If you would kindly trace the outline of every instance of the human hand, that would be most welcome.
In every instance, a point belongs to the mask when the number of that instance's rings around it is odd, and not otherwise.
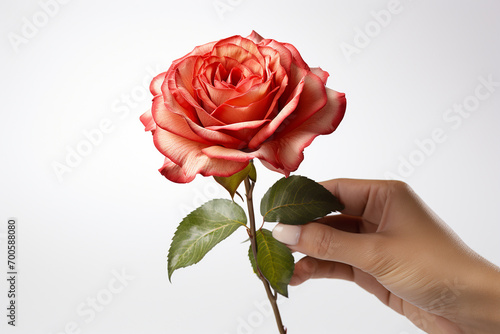
[[[339,198],[345,207],[341,214],[329,216],[302,226],[279,224],[273,229],[273,236],[293,250],[308,255],[296,263],[291,285],[298,285],[311,278],[338,278],[353,281],[394,310],[405,316],[417,326],[428,333],[500,333],[500,269],[475,253],[443,222],[433,213],[405,183],[397,181],[379,181],[339,179],[323,182],[323,186]]]

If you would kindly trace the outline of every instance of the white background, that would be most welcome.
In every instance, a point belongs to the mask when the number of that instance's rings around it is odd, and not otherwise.
[[[247,36],[253,29],[265,37],[294,44],[311,67],[320,66],[330,73],[328,87],[347,93],[348,106],[345,118],[335,134],[318,138],[309,148],[297,173],[319,181],[336,177],[375,178],[397,177],[407,182],[478,253],[495,263],[500,264],[499,225],[500,171],[500,86],[499,2],[495,1],[400,1],[397,12],[378,24],[375,16],[388,8],[389,1],[271,1],[267,0],[127,1],[12,1],[0,0],[0,107],[0,243],[1,333],[276,333],[274,319],[254,305],[267,302],[263,288],[250,269],[243,229],[218,246],[198,265],[175,272],[171,285],[166,276],[166,255],[174,229],[187,212],[210,198],[227,196],[211,179],[199,177],[187,186],[169,182],[157,172],[163,161],[137,117],[149,108],[151,97],[142,86],[197,45],[237,34]],[[292,290],[281,308],[289,333],[419,333],[413,325],[352,283],[317,279]],[[18,280],[18,317],[15,329],[6,325],[6,221],[15,216],[19,223]],[[89,153],[58,177],[53,164],[67,164],[68,154],[79,147]],[[279,177],[258,165],[257,198]],[[497,82],[488,96],[479,100],[474,95],[482,77]],[[469,102],[469,117],[453,115],[448,109]],[[422,150],[417,143],[428,142],[436,130],[445,139]],[[94,133],[94,145],[85,147],[85,133]],[[95,134],[102,122],[109,124],[101,138]],[[127,275],[125,282],[116,281],[117,272]],[[96,298],[95,312],[89,303]],[[350,47],[354,54],[341,51]]]

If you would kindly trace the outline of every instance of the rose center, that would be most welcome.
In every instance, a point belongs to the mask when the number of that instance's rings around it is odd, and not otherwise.
[[[232,68],[226,80],[227,83],[233,85],[233,86],[237,86],[238,84],[242,79],[243,75],[242,71],[238,68]]]

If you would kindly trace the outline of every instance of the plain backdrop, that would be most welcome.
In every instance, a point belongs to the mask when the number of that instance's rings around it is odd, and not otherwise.
[[[348,105],[345,117],[335,134],[318,137],[305,152],[306,158],[296,173],[319,181],[334,178],[396,178],[406,181],[474,250],[496,264],[500,264],[500,212],[497,207],[500,196],[500,39],[500,5],[495,0],[467,1],[376,1],[194,0],[188,1],[0,0],[0,160],[0,279],[1,333],[77,333],[276,333],[274,319],[268,312],[265,292],[250,268],[243,229],[212,250],[198,265],[177,271],[169,284],[166,274],[166,254],[176,226],[188,212],[209,199],[228,196],[209,178],[198,177],[187,186],[170,183],[157,172],[163,160],[137,118],[150,107],[151,97],[145,88],[155,74],[167,69],[172,61],[191,51],[194,46],[234,35],[247,36],[253,29],[265,37],[294,44],[311,67],[319,66],[331,74],[327,86],[346,93]],[[281,304],[282,318],[290,333],[370,333],[413,334],[421,332],[407,320],[352,283],[336,280],[315,280],[290,290],[290,298]],[[6,228],[10,216],[18,219],[18,303],[16,328],[7,325]],[[281,177],[257,163],[259,177],[255,197],[260,198],[271,184]]]

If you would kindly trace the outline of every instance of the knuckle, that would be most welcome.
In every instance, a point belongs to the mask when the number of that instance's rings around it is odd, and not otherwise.
[[[323,259],[332,259],[334,251],[336,247],[335,245],[334,236],[331,231],[325,232],[327,231],[318,231],[314,238],[313,247],[313,251],[316,257]]]
[[[378,234],[374,234],[370,239],[365,242],[364,247],[364,254],[363,258],[365,259],[364,268],[361,269],[372,274],[377,277],[383,276],[385,272],[393,270],[391,263],[391,257],[386,255],[394,252],[394,251],[389,240]]]
[[[398,180],[391,180],[389,181],[388,182],[388,187],[389,193],[396,194],[400,194],[409,193],[413,192],[411,188],[406,182]]]
[[[311,275],[317,270],[317,263],[315,259],[308,257],[304,257],[300,263],[302,270],[307,273]]]
[[[316,260],[315,262],[313,258],[305,257],[296,264],[295,268],[294,275],[296,275],[303,281],[307,280],[312,277],[315,273],[317,269],[317,265]]]

